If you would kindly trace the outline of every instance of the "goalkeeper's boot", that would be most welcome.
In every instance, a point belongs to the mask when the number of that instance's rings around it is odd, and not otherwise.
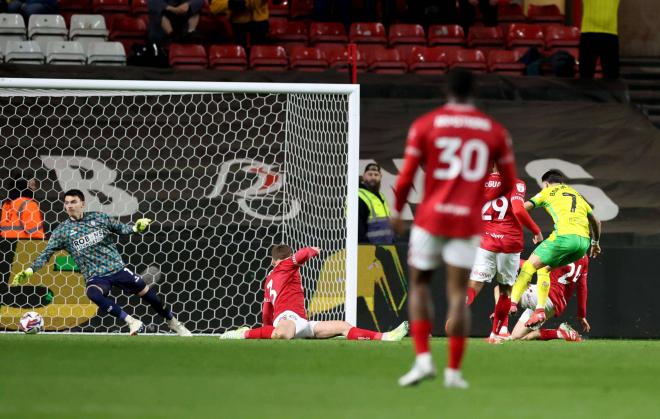
[[[530,328],[535,330],[539,328],[546,320],[545,310],[541,308],[534,309],[534,311],[529,320],[525,324],[526,327]]]
[[[143,322],[139,320],[135,319],[128,320],[128,317],[127,320],[129,328],[129,334],[132,336],[138,335],[139,333],[143,333],[147,330]]]
[[[242,327],[235,330],[231,330],[224,333],[219,336],[219,339],[223,340],[240,339],[245,339],[245,332],[251,329],[248,327]]]
[[[180,336],[187,337],[191,337],[192,333],[180,322],[175,318],[174,317],[166,322],[169,328]]]
[[[408,333],[409,327],[409,323],[406,321],[404,321],[396,328],[388,332],[384,333],[381,339],[383,341],[401,341]]]
[[[571,327],[568,323],[563,323],[558,327],[558,332],[559,336],[563,338],[565,341],[569,341],[576,342],[582,341],[582,339],[578,332]]]
[[[469,386],[468,382],[463,379],[461,371],[457,369],[445,368],[444,373],[444,385],[446,388],[450,388],[467,389]]]
[[[412,386],[417,384],[426,379],[433,379],[437,374],[436,368],[431,357],[430,353],[425,353],[417,356],[413,365],[410,371],[398,379],[399,386]]]

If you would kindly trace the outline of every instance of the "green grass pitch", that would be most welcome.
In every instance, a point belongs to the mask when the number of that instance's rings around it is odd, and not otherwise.
[[[425,382],[415,388],[398,388],[395,381],[411,364],[413,357],[410,339],[397,343],[334,340],[322,341],[221,341],[212,337],[183,338],[148,336],[0,335],[0,418],[22,419],[139,418],[505,418],[565,419],[570,418],[660,418],[660,341],[591,340],[580,343],[552,342],[512,342],[492,347],[480,339],[470,339],[464,365],[464,375],[472,386],[467,391],[443,389],[441,379]],[[443,367],[446,359],[446,340],[434,339],[432,349],[438,366]]]

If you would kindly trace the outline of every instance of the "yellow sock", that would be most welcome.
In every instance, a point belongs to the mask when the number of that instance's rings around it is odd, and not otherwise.
[[[511,297],[512,302],[517,304],[520,300],[524,292],[527,288],[536,270],[532,263],[526,261],[521,268],[518,276],[514,285],[513,285]]]
[[[547,301],[550,289],[550,276],[549,278],[550,269],[546,267],[538,270],[537,273],[537,309],[541,308],[544,309]]]

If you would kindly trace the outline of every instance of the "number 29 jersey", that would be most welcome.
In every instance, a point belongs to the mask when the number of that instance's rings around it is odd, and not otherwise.
[[[516,179],[514,186],[509,194],[487,202],[482,209],[482,217],[484,229],[481,239],[480,247],[491,252],[502,253],[518,253],[522,252],[524,246],[523,231],[520,223],[513,212],[513,201],[517,200],[524,205],[526,186],[525,182],[519,179]],[[499,173],[491,173],[485,183],[487,194],[489,189],[497,188],[501,182],[501,178]]]
[[[498,166],[503,181],[509,188],[515,180],[515,164],[509,136],[502,126],[471,105],[450,103],[419,117],[410,127],[405,152],[405,159],[395,189],[395,210],[400,213],[406,202],[417,168],[422,164],[425,170],[423,199],[416,209],[414,224],[434,235],[455,238],[466,238],[482,233],[481,210],[486,199],[484,193],[484,183],[494,163]]]

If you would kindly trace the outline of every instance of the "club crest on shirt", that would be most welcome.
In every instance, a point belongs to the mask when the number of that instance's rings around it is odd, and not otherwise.
[[[522,193],[526,190],[525,189],[524,185],[519,183],[519,184],[516,185],[517,189],[520,193]]]

